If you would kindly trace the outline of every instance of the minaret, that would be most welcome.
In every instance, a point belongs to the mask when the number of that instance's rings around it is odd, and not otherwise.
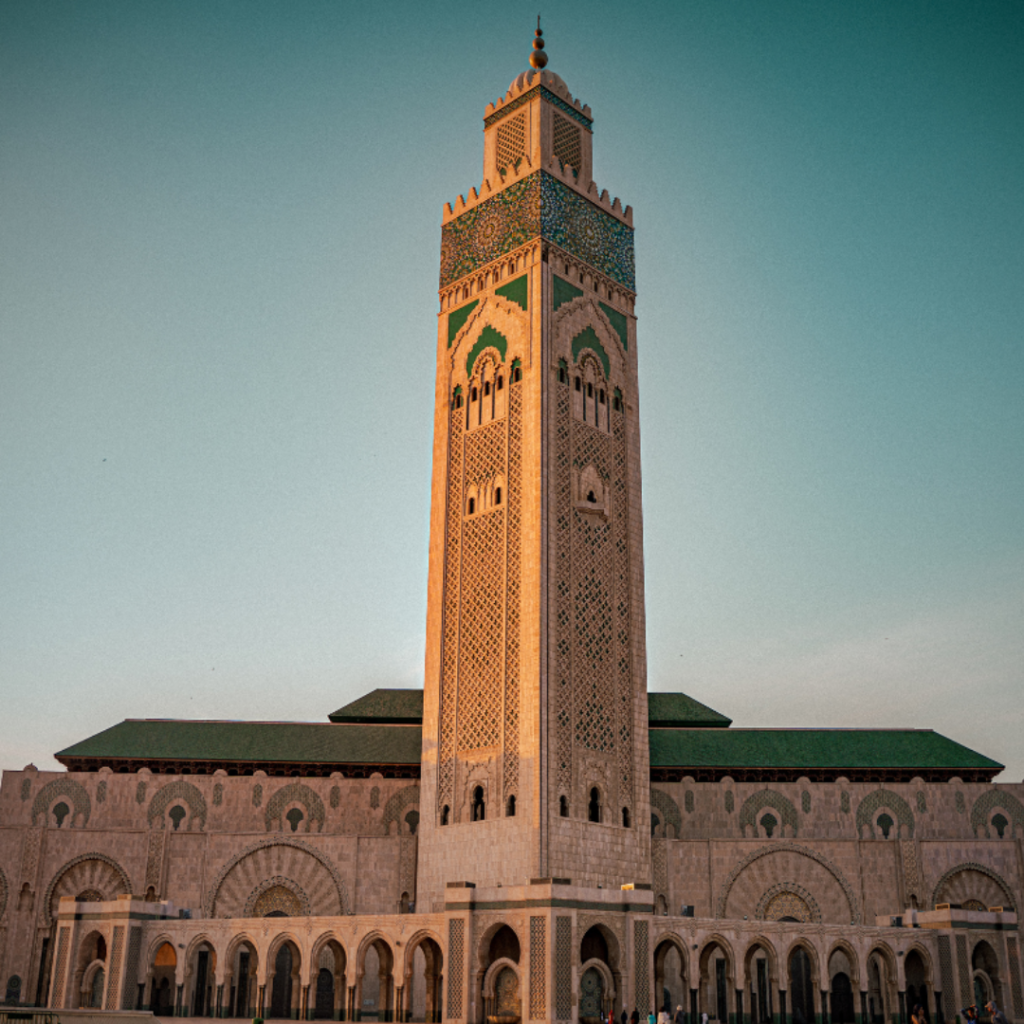
[[[485,110],[483,184],[444,208],[441,249],[417,906],[426,912],[439,905],[447,881],[472,881],[478,886],[513,885],[544,877],[571,878],[574,885],[607,887],[650,880],[650,828],[641,493],[632,211],[592,182],[592,115],[547,65],[539,22],[529,70],[517,76],[504,96]]]

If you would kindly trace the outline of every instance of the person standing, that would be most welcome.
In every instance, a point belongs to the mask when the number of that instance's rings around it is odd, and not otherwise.
[[[620,1020],[620,1024],[628,1024],[628,1016],[625,1008],[622,1009]]]
[[[1005,1014],[999,1009],[994,1001],[990,1001],[986,1004],[986,1008],[991,1015],[992,1024],[1008,1024]]]
[[[638,1009],[634,1008],[630,1018],[631,1024],[639,1024],[640,1019],[640,1015]]]
[[[686,1024],[685,1014],[682,1009],[681,1005],[677,1005],[676,1012],[673,1020],[673,1024]]]

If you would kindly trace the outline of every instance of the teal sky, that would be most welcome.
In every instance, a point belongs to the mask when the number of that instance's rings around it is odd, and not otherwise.
[[[0,8],[0,487],[0,768],[55,767],[51,752],[128,716],[318,720],[368,687],[422,685],[440,207],[481,181],[483,110],[525,66],[537,5],[57,2],[7,0]],[[635,208],[650,689],[682,689],[746,725],[932,727],[1007,764],[1004,781],[1024,777],[1024,3],[813,3],[718,0],[662,4],[558,3],[543,10],[551,67],[595,114],[595,180]]]

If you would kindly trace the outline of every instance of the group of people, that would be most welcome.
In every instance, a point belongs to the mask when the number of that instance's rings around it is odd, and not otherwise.
[[[991,1024],[1009,1024],[1004,1013],[999,1009],[994,1001],[990,1001],[984,1005],[990,1016]],[[966,1024],[978,1024],[979,1018],[979,1010],[975,1003],[959,1011]],[[919,1005],[915,1010],[914,1024],[925,1024],[923,1010]]]
[[[665,1008],[656,1016],[652,1010],[647,1016],[647,1024],[686,1024],[686,1016],[680,1004],[672,1016]],[[1008,1024],[1007,1018],[999,1009],[994,1001],[990,1001],[984,1005],[990,1016],[991,1024]],[[976,1003],[959,1011],[966,1024],[979,1024],[979,1011]],[[621,1013],[619,1024],[640,1024],[641,1016],[637,1008],[628,1016],[624,1008]],[[911,1024],[928,1024],[923,1006],[919,1004],[914,1007],[911,1017]],[[700,1024],[708,1024],[708,1013],[701,1014]],[[609,1012],[607,1024],[616,1024],[614,1014]]]

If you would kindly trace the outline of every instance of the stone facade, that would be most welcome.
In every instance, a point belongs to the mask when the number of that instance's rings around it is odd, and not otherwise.
[[[1011,1020],[1024,1020],[1017,913],[1024,898],[1024,785],[992,784],[1000,765],[931,733],[887,740],[860,733],[843,738],[849,772],[808,743],[762,758],[790,742],[749,730],[728,747],[747,758],[724,767],[705,738],[737,735],[725,717],[674,694],[666,723],[647,711],[633,214],[592,182],[592,115],[551,72],[522,74],[485,114],[484,183],[443,211],[425,687],[421,713],[381,691],[331,715],[331,724],[124,723],[59,754],[71,772],[6,771],[0,785],[0,972],[8,1002],[117,1014],[338,1019],[575,1022],[665,1007],[734,1024],[903,1024],[917,1004],[938,1024],[977,997],[995,997]]]

